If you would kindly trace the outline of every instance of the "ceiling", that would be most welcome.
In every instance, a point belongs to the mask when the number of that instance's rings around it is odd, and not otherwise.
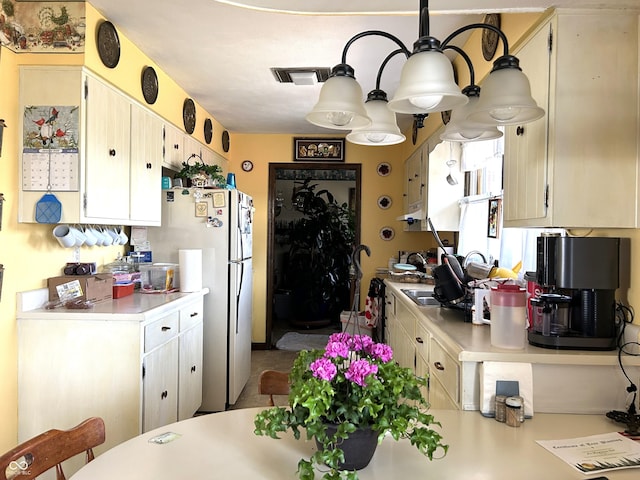
[[[270,68],[275,67],[332,67],[339,63],[345,43],[355,34],[367,30],[382,30],[397,36],[410,50],[418,35],[418,18],[419,0],[193,0],[178,2],[172,0],[88,0],[95,7],[207,111],[229,131],[239,133],[283,133],[305,135],[337,132],[314,126],[303,118],[315,105],[322,84],[299,86],[289,83],[278,83]],[[637,9],[637,0],[584,1],[578,0],[431,0],[430,5],[430,34],[442,40],[457,27],[482,20],[484,12],[541,12],[550,6],[619,6]],[[382,37],[371,36],[357,40],[349,49],[347,58],[365,94],[374,88],[378,70],[387,54],[396,48],[396,44]],[[380,86],[391,98],[397,87],[400,69],[405,60],[398,54],[385,67]],[[411,116],[399,115],[400,126],[407,126]],[[460,36],[458,44],[464,43],[464,37]]]

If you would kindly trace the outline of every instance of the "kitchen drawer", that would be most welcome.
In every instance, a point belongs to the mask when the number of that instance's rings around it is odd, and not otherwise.
[[[401,302],[396,302],[396,317],[399,323],[402,325],[409,337],[413,338],[415,337],[416,327],[417,320],[413,313]]]
[[[199,301],[191,304],[185,307],[180,310],[180,332],[183,332],[189,329],[195,325],[203,321],[203,301]]]
[[[168,341],[178,334],[179,320],[180,311],[175,311],[165,317],[146,326],[144,330],[144,347],[145,353],[150,351]]]
[[[450,355],[446,353],[444,349],[435,338],[431,338],[430,345],[430,374],[436,377],[454,401],[459,405],[460,399],[459,391],[460,377],[460,368],[458,364]]]
[[[421,322],[418,322],[416,326],[416,334],[415,338],[416,342],[416,353],[421,356],[424,361],[428,363],[429,357],[429,349],[430,335],[427,329],[423,326]]]

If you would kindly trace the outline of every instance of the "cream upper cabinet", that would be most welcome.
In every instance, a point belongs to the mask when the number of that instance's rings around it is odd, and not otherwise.
[[[107,219],[125,223],[129,218],[130,192],[130,133],[131,129],[130,112],[130,101],[120,93],[92,76],[86,76],[86,100],[85,104],[86,124],[85,136],[86,146],[84,216],[88,219],[103,220]]]
[[[184,152],[184,132],[173,125],[165,122],[164,128],[163,165],[168,168],[179,171],[182,167],[182,162],[186,162],[187,158]]]
[[[47,190],[47,183],[51,184],[51,191],[63,205],[60,223],[84,223],[156,226],[160,224],[161,196],[162,129],[153,115],[124,94],[82,67],[54,66],[21,66],[20,71],[20,107],[24,118],[19,133],[23,147],[20,158],[21,184],[19,195],[19,222],[35,222],[35,205]],[[30,114],[39,111],[55,111],[60,116],[52,123],[52,131],[63,133],[67,147],[50,152],[42,132],[33,130]]]
[[[161,185],[160,181],[162,164],[163,136],[163,123],[160,117],[134,103],[131,107],[131,123],[130,196],[141,200],[131,202],[129,215],[131,220],[145,224],[159,224],[161,220],[161,199]],[[144,201],[145,197],[150,201]]]
[[[638,228],[638,150],[640,123],[638,115],[638,16],[624,11],[559,10],[537,28],[516,54],[521,59],[521,67],[530,79],[533,97],[547,111],[544,118],[533,123],[508,127],[505,135],[504,226],[616,228]]]
[[[429,230],[426,218],[431,218],[436,228],[442,231],[457,231],[459,227],[460,210],[458,202],[464,195],[464,184],[463,177],[459,169],[461,150],[459,144],[440,141],[435,135],[409,157],[405,163],[404,220],[411,219],[405,223],[404,231],[425,231]],[[447,178],[450,173],[457,182],[450,183]],[[451,167],[446,163],[451,160],[456,161]]]
[[[190,159],[189,162],[193,163],[201,161],[203,150],[203,148],[200,142],[194,138],[186,134],[185,133],[184,142],[184,150],[185,160]],[[195,158],[189,158],[193,156],[191,155],[195,155]]]

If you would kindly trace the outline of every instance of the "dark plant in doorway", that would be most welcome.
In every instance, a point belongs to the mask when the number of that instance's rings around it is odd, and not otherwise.
[[[310,179],[305,179],[295,188],[292,197],[293,206],[304,216],[293,223],[290,235],[290,246],[286,280],[293,294],[295,322],[300,324],[327,323],[339,317],[340,311],[349,308],[351,254],[355,238],[355,225],[354,214],[346,203],[339,204],[329,190],[323,189],[317,190],[318,184],[312,184]]]

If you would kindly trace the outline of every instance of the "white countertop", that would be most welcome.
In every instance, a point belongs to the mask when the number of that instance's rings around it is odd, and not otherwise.
[[[401,289],[433,290],[433,285],[393,282],[385,280],[386,285],[409,310],[415,314],[441,343],[451,352],[456,352],[458,361],[480,362],[485,361],[526,362],[542,364],[587,365],[614,365],[618,363],[617,351],[560,350],[537,347],[526,343],[525,348],[521,350],[504,349],[493,347],[490,340],[490,325],[476,325],[469,322],[464,322],[464,311],[438,306],[419,306],[403,293]],[[625,355],[624,359],[625,365],[640,365],[640,357]]]
[[[537,444],[536,440],[564,439],[620,431],[619,427],[602,415],[540,414],[516,428],[481,416],[478,412],[450,410],[430,410],[431,415],[442,424],[440,431],[449,450],[444,458],[429,461],[405,440],[396,441],[386,437],[378,447],[370,464],[358,473],[360,480],[395,479],[499,480],[504,479],[533,480],[584,480],[589,478]],[[289,431],[279,440],[254,435],[253,419],[260,408],[251,408],[204,415],[162,427],[134,438],[107,451],[73,475],[71,480],[168,480],[192,478],[297,479],[297,462],[302,458],[308,458],[315,450],[314,442],[305,440],[305,434],[297,441]],[[610,480],[638,478],[638,468],[605,472]],[[165,432],[176,432],[180,437],[166,444],[149,443],[149,439]]]
[[[155,294],[136,293],[122,298],[98,303],[88,309],[67,309],[63,308],[49,309],[42,308],[48,297],[48,289],[42,289],[18,293],[18,305],[17,320],[23,320],[31,319],[40,320],[44,318],[48,320],[76,320],[80,319],[90,321],[145,321],[151,316],[157,316],[167,310],[171,310],[186,305],[208,293],[210,289],[206,288],[197,292],[153,293]]]

